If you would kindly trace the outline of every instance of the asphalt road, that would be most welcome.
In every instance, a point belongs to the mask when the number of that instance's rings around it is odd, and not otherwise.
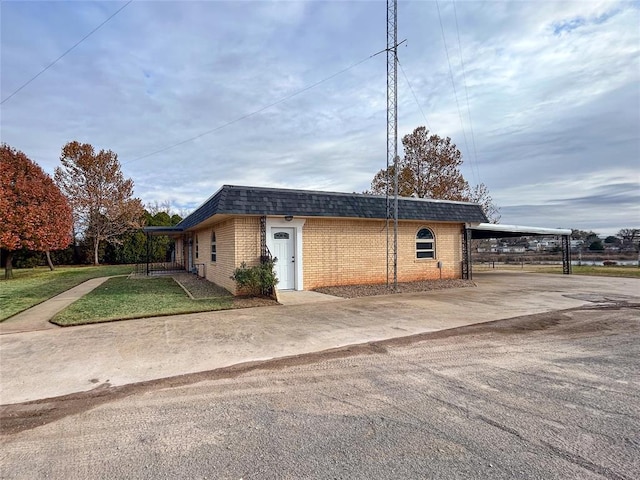
[[[83,478],[348,479],[394,479],[405,478],[640,479],[640,304],[600,305],[592,307],[512,319],[285,360],[77,394],[56,399],[1,407],[1,478]]]

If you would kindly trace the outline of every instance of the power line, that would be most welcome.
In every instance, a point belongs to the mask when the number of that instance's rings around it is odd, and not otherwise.
[[[425,121],[426,125],[429,130],[431,130],[429,123],[420,103],[404,70],[401,63],[400,62],[398,58],[398,63],[405,79],[416,103]]]
[[[120,8],[76,43],[38,73],[22,85],[12,93],[0,102],[0,105],[4,103],[15,95],[32,82],[42,74],[54,65],[84,41],[108,22],[132,2],[134,0],[130,0]]]
[[[282,98],[259,109],[243,115],[207,131],[155,151],[135,158],[127,162],[123,162],[123,164],[129,164],[142,159],[161,153],[192,141],[218,131],[231,125],[256,115],[272,107],[282,103],[346,72],[387,50],[385,49],[371,55],[335,73],[316,82],[290,94]]]
[[[466,77],[460,38],[458,21],[456,4],[455,0],[453,0],[454,15],[457,35],[458,45],[460,53],[460,60],[463,76],[463,82],[467,105],[467,110],[469,121],[469,126],[471,134],[474,157],[472,165],[475,165],[478,183],[481,183],[481,178],[478,165],[478,159],[475,138],[472,122]]]
[[[438,0],[434,3],[436,3],[439,21],[447,60],[449,68],[450,76],[453,88],[456,103],[459,115],[466,150],[469,151],[466,133],[464,126],[463,118],[460,107],[453,73],[449,55],[448,48],[446,42],[446,38],[445,34]]]

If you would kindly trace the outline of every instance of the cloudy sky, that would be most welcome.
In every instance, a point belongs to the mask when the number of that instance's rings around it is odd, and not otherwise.
[[[370,56],[386,48],[386,6],[384,1],[137,1],[129,2],[1,1],[1,140],[21,150],[52,175],[64,144],[74,139],[117,152],[125,175],[135,180],[136,193],[145,203],[170,201],[176,211],[190,211],[224,184],[271,186],[351,192],[367,190],[374,174],[386,164],[386,54]],[[640,226],[640,3],[611,1],[398,1],[398,38],[407,42],[399,47],[398,120],[400,136],[423,124],[441,136],[450,136],[463,153],[465,178],[472,184],[484,182],[501,210],[503,224],[590,229],[609,235],[624,227]],[[123,6],[122,10],[53,65],[41,72]],[[41,71],[39,77],[10,96]]]

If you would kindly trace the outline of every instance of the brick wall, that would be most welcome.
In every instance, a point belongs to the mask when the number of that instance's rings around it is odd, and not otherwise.
[[[304,289],[311,289],[322,286],[386,282],[386,239],[385,222],[381,220],[365,220],[308,218],[303,228],[303,261]],[[403,221],[399,223],[398,240],[398,280],[402,282],[428,279],[461,278],[461,224],[454,224]],[[245,261],[248,266],[258,265],[260,257],[260,226],[258,217],[236,217],[195,232],[199,237],[199,256],[193,263],[205,263],[206,278],[236,294],[235,282],[230,278],[235,268]],[[436,259],[417,259],[415,251],[416,233],[423,227],[431,228],[435,236]],[[217,252],[216,262],[211,262],[211,233],[213,228],[216,232]],[[394,274],[391,255],[389,268],[391,279]],[[442,262],[442,271],[437,268],[438,260]],[[393,231],[389,240],[393,241]]]
[[[205,264],[205,275],[208,280],[228,290],[233,293],[237,293],[234,281],[230,278],[236,268],[244,261],[250,266],[258,264],[260,259],[260,248],[259,217],[240,217],[226,220],[195,232],[194,235],[198,235],[199,254],[197,259],[193,259],[195,264]],[[216,262],[211,262],[211,233],[215,230],[216,236]]]
[[[205,266],[205,275],[208,280],[232,292],[235,290],[235,283],[229,278],[232,274],[235,267],[234,226],[234,220],[230,219],[198,231],[193,234],[198,235],[199,241],[199,253],[198,258],[194,260],[194,263],[203,263]],[[214,229],[216,234],[216,262],[211,262],[211,236]]]
[[[367,283],[386,283],[387,268],[386,263],[386,238],[385,221],[368,220],[328,219],[308,218],[303,229],[303,253],[304,289],[311,289],[322,286]],[[461,249],[461,224],[413,222],[399,222],[398,237],[398,281],[410,281],[440,278],[440,271],[437,267],[438,260],[442,262],[442,278],[460,278],[462,254]],[[436,259],[416,259],[415,251],[416,233],[421,227],[430,227],[436,238]],[[393,275],[392,254],[391,255],[389,268],[391,279]],[[392,253],[393,231],[391,231],[390,248]]]
[[[235,267],[238,267],[244,261],[249,266],[254,266],[260,264],[260,224],[259,217],[239,217],[234,219],[235,225],[235,242],[236,248]]]
[[[235,231],[235,264],[234,269],[240,266],[243,261],[249,267],[260,264],[260,228],[259,217],[239,217],[234,219]],[[235,283],[232,291],[236,294],[241,294],[246,293],[235,289]]]

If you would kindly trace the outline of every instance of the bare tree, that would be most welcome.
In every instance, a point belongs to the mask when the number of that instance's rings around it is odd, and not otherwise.
[[[635,246],[635,240],[640,237],[640,229],[634,228],[624,228],[619,231],[617,235],[622,239],[622,248],[627,249],[634,250]]]
[[[466,200],[471,202],[478,203],[489,220],[490,223],[498,224],[501,218],[500,209],[495,205],[486,185],[484,183],[480,183],[473,188],[469,189]]]
[[[84,236],[92,240],[95,265],[99,263],[98,256],[100,241],[118,243],[122,234],[143,226],[144,211],[141,201],[137,198],[133,198],[133,180],[124,178],[116,153],[109,150],[101,150],[96,153],[92,145],[73,141],[63,147],[60,160],[63,166],[55,169],[55,181],[68,198],[72,206],[78,231],[83,232]]]

